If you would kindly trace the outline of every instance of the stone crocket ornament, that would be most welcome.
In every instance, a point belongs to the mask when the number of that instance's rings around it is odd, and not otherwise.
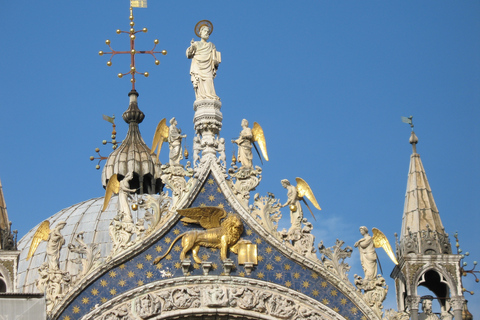
[[[179,235],[172,243],[166,253],[162,256],[156,258],[153,263],[155,264],[159,263],[161,259],[168,255],[175,243],[181,238],[182,240],[182,250],[180,254],[180,260],[184,260],[188,251],[192,250],[193,259],[199,264],[203,261],[198,256],[200,246],[220,249],[220,253],[222,261],[227,259],[227,253],[228,249],[237,254],[237,249],[236,245],[244,229],[243,224],[238,215],[234,214],[229,214],[227,218],[227,213],[223,208],[215,207],[196,207],[176,211],[183,217],[181,221],[188,223],[194,223],[199,224],[207,230],[200,231],[196,230],[188,231]],[[223,222],[219,222],[224,218]]]

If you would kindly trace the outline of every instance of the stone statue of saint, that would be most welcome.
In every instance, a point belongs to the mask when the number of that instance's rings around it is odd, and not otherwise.
[[[61,247],[65,244],[64,238],[60,231],[63,229],[67,222],[61,221],[56,226],[53,230],[51,230],[48,237],[46,251],[48,263],[49,270],[59,270],[59,261],[60,251]]]
[[[175,118],[171,118],[170,122],[168,140],[170,153],[169,154],[169,163],[172,165],[179,165],[181,159],[183,159],[181,143],[182,139],[187,137],[186,135],[182,135],[180,130],[177,126],[177,122]]]
[[[418,315],[418,319],[421,320],[439,320],[439,317],[434,314],[432,310],[432,299],[428,297],[422,299],[422,309],[423,313],[421,313]]]
[[[365,280],[374,280],[377,275],[377,256],[374,245],[372,237],[368,234],[368,228],[364,226],[359,227],[360,233],[364,236],[354,244],[354,247],[358,247],[360,255],[361,264],[365,274]]]
[[[200,41],[195,41],[192,39],[190,47],[187,48],[186,53],[187,58],[192,60],[190,71],[191,79],[197,100],[202,100],[206,99],[213,100],[220,100],[215,91],[213,78],[215,78],[218,67],[221,61],[221,57],[220,52],[216,51],[216,46],[212,43],[207,41],[213,30],[213,26],[209,21],[203,20],[196,25],[195,32],[201,39]],[[197,27],[200,26],[199,32],[197,33]]]
[[[236,143],[238,146],[238,155],[237,160],[241,163],[243,167],[248,168],[253,168],[252,160],[253,156],[252,155],[252,140],[253,136],[251,128],[248,127],[249,123],[246,119],[243,119],[241,123],[242,129],[240,133],[239,138],[235,140],[232,140],[232,143]]]

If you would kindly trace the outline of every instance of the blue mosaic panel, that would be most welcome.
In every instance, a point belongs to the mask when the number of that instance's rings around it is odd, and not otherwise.
[[[164,255],[177,237],[184,232],[194,229],[204,229],[195,224],[187,224],[180,221],[169,230],[162,239],[135,257],[112,269],[98,278],[73,300],[60,316],[60,320],[76,320],[92,310],[96,304],[100,305],[123,293],[149,283],[167,278],[184,277],[179,256],[182,249],[180,240],[174,244],[170,253],[155,266],[152,261],[158,256]],[[229,251],[228,256],[237,267],[231,271],[231,276],[252,278],[274,283],[302,293],[324,304],[344,317],[348,320],[365,320],[366,318],[352,301],[339,290],[328,282],[320,275],[300,265],[271,246],[244,222],[244,231],[241,238],[256,244],[258,249],[258,264],[248,277],[245,272],[243,266],[238,266],[237,256]],[[191,207],[212,206],[223,207],[228,213],[233,211],[212,175],[210,175]],[[223,266],[218,249],[201,247],[199,251],[199,257],[204,261],[211,261],[213,265],[208,275],[223,275]],[[201,276],[203,272],[200,264],[192,263],[190,276]]]

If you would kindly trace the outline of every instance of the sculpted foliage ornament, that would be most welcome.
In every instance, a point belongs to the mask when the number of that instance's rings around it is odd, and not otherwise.
[[[304,256],[312,260],[317,260],[316,251],[314,244],[315,240],[314,235],[310,233],[313,229],[313,225],[305,218],[303,218],[302,222],[304,226],[301,230],[296,229],[295,233],[291,234],[284,229],[280,233],[281,237],[285,240],[286,245],[291,246],[295,251]]]
[[[279,200],[274,198],[276,197],[272,194],[269,194],[269,196],[265,196],[259,197],[258,193],[254,195],[254,204],[250,208],[250,213],[254,219],[258,222],[271,234],[275,237],[280,240],[281,237],[277,229],[278,227],[278,222],[282,216],[280,211],[281,205]]]
[[[83,278],[91,271],[100,265],[100,257],[101,253],[98,249],[98,244],[96,243],[86,244],[83,239],[83,232],[78,234],[74,239],[77,243],[77,245],[72,243],[68,244],[68,249],[72,252],[77,253],[79,257],[71,260],[73,262],[81,265],[81,270],[79,274],[75,278],[75,283],[79,282]]]
[[[324,245],[322,240],[318,247],[319,251],[322,255],[321,260],[326,268],[331,272],[337,274],[344,281],[349,284],[351,284],[348,278],[347,272],[350,270],[351,266],[344,262],[346,258],[350,258],[353,250],[349,245],[342,249],[343,244],[344,246],[344,241],[337,239],[334,246],[327,248]]]
[[[202,260],[198,257],[198,253],[200,246],[220,249],[221,260],[226,260],[228,248],[236,254],[236,245],[243,231],[243,224],[237,214],[230,214],[223,222],[219,221],[227,216],[227,212],[222,208],[216,207],[196,207],[177,211],[182,217],[182,221],[188,223],[194,223],[199,224],[207,230],[200,231],[196,230],[188,231],[179,235],[172,243],[166,253],[162,256],[155,259],[154,264],[159,263],[171,250],[176,242],[181,238],[182,240],[182,250],[180,254],[180,260],[185,260],[187,252],[191,250],[195,262],[202,264]]]

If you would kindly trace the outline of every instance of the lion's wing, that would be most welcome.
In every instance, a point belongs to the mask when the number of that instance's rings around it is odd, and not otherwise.
[[[200,224],[203,228],[208,229],[220,227],[220,223],[221,219],[225,218],[227,214],[223,208],[215,207],[197,207],[193,208],[183,209],[177,211],[180,215],[184,217],[181,221],[189,223],[195,223]]]

